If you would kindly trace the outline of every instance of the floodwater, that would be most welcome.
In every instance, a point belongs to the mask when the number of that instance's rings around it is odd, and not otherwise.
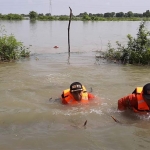
[[[106,49],[108,41],[115,45],[116,40],[126,43],[126,35],[129,34],[135,36],[140,22],[71,22],[71,54],[68,58],[67,32],[68,22],[62,21],[46,22],[40,22],[20,21],[16,22],[0,21],[0,25],[5,25],[8,34],[12,33],[27,46],[32,45],[30,47],[31,53],[31,57],[27,59],[23,59],[14,63],[0,63],[0,149],[5,150],[47,150],[51,149],[56,150],[60,149],[69,150],[125,150],[129,149],[138,150],[146,150],[150,148],[150,116],[139,116],[130,112],[121,112],[117,111],[117,100],[133,91],[136,86],[141,86],[150,81],[150,67],[123,65],[115,63],[110,63],[102,59],[96,59],[97,51]],[[78,81],[85,85],[87,91],[91,91],[98,98],[87,105],[65,106],[61,104],[59,98],[63,90],[69,87],[73,81]],[[110,117],[112,116],[119,120],[122,124],[117,123]],[[82,126],[87,119],[86,129]],[[57,49],[52,48],[56,45],[60,47]],[[148,29],[150,25],[147,22]]]

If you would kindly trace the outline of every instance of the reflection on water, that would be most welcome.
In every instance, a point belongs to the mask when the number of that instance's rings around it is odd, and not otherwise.
[[[72,44],[77,46],[72,48],[79,51],[73,52],[69,56],[63,44],[65,40],[61,42],[62,37],[58,37],[48,28],[49,22],[41,22],[32,24],[25,21],[16,23],[11,21],[11,31],[16,31],[15,25],[27,28],[29,28],[24,36],[26,36],[30,33],[31,37],[35,39],[31,40],[26,39],[27,44],[33,44],[33,48],[38,47],[29,59],[21,60],[15,63],[0,63],[0,142],[0,148],[4,150],[29,149],[35,150],[40,149],[69,149],[73,150],[80,149],[107,149],[105,150],[116,149],[120,150],[133,149],[141,150],[150,148],[149,141],[149,131],[150,127],[149,122],[149,116],[138,116],[130,112],[125,112],[127,113],[117,111],[117,100],[121,97],[127,95],[133,91],[135,87],[142,86],[149,81],[150,72],[149,71],[149,67],[124,65],[114,63],[110,63],[102,59],[95,59],[96,52],[92,52],[90,48],[86,51],[81,51],[86,43],[87,37],[82,41],[79,37],[77,41],[81,40],[78,45],[75,40]],[[72,82],[78,81],[84,84],[88,91],[90,91],[92,87],[92,92],[98,99],[87,105],[65,106],[61,104],[59,99],[63,90],[69,87]],[[78,31],[85,33],[88,31],[91,34],[90,41],[92,36],[98,36],[95,32],[95,28],[98,28],[97,34],[100,31],[99,26],[104,30],[104,24],[107,28],[109,26],[107,22],[103,22],[102,24],[90,23],[82,24],[85,28]],[[52,46],[55,45],[54,40],[59,42],[62,44],[62,48],[55,53],[55,51],[51,52]],[[47,30],[54,38],[53,40],[45,40],[46,48],[41,44],[45,39],[43,38]],[[113,116],[117,119],[122,122],[122,126],[116,122],[110,117]],[[126,23],[121,25],[121,29],[126,28],[126,25],[132,26],[133,24]],[[46,31],[39,30],[44,25],[48,27]],[[40,42],[36,39],[39,35],[43,35]],[[117,22],[111,23],[112,28],[116,27]],[[83,124],[87,120],[86,129],[82,128]],[[66,22],[62,22],[62,28],[66,26]],[[59,22],[52,22],[58,26]],[[23,35],[19,35],[23,39],[24,39]],[[80,28],[81,23],[77,24]],[[80,45],[83,41],[84,45]],[[31,32],[30,30],[36,30]],[[90,43],[92,48],[92,43]]]

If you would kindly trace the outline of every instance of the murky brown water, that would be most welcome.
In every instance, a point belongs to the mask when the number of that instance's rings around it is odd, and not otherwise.
[[[0,149],[7,150],[50,150],[48,149],[82,150],[86,149],[93,150],[99,149],[110,150],[119,150],[134,149],[139,150],[144,149],[146,150],[150,148],[150,129],[149,116],[137,116],[129,112],[123,113],[117,111],[117,101],[119,98],[132,92],[136,86],[141,86],[150,81],[150,68],[141,66],[127,66],[109,63],[104,60],[96,60],[95,57],[96,53],[90,48],[86,51],[79,49],[81,52],[72,52],[69,59],[65,49],[61,48],[57,50],[52,48],[53,44],[49,48],[53,51],[48,51],[48,47],[44,47],[40,48],[36,51],[34,44],[32,48],[32,56],[28,59],[19,61],[15,63],[1,63],[0,66]],[[59,103],[59,99],[61,92],[69,86],[73,81],[78,81],[84,84],[89,92],[92,88],[94,93],[99,99],[90,103],[90,105],[80,106],[65,106]],[[122,125],[115,123],[111,116],[112,115],[123,123]],[[87,119],[87,126],[85,130],[82,126],[85,121]],[[16,28],[13,25],[12,28]]]

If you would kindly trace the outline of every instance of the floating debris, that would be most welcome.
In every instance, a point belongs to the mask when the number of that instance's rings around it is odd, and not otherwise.
[[[54,46],[53,48],[60,48],[58,46]]]

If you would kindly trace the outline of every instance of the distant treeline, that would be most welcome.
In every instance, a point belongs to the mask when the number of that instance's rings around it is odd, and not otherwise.
[[[112,21],[119,20],[140,21],[141,19],[150,21],[150,11],[148,10],[145,11],[147,12],[139,13],[133,13],[132,11],[126,12],[128,13],[120,12],[117,13],[113,12],[108,12],[103,14],[101,13],[94,14],[90,13],[88,14],[87,12],[81,13],[78,15],[72,15],[72,20],[82,20],[101,21],[109,21],[114,20]],[[25,19],[36,20],[69,20],[69,15],[60,15],[56,16],[56,15],[53,16],[49,13],[44,14],[42,13],[38,13],[34,11],[30,11],[29,14],[10,14],[4,15],[0,13],[0,19],[3,20],[21,20]]]

